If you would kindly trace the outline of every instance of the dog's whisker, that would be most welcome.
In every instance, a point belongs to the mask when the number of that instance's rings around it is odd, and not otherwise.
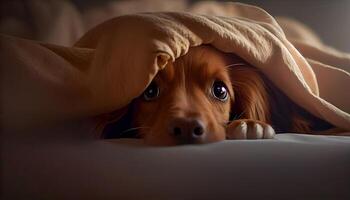
[[[233,118],[232,121],[239,119],[240,119],[240,117],[247,111],[245,110],[241,112],[238,116],[236,114]]]
[[[244,113],[245,115],[246,110],[245,110],[236,118],[239,119],[241,118]]]
[[[130,128],[128,129],[123,131],[122,134],[125,133],[137,130],[144,129],[150,129],[150,127],[132,127],[134,128]]]
[[[237,66],[245,66],[248,64],[244,63],[236,63],[228,65],[224,66],[226,67],[230,67]]]

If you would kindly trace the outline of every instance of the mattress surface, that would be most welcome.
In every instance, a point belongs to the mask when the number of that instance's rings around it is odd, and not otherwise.
[[[19,140],[14,138],[3,141],[2,183],[5,199],[23,198],[28,199],[166,199],[232,199],[236,198],[245,199],[257,198],[264,199],[347,199],[350,195],[349,187],[350,183],[350,137],[319,136],[292,134],[279,134],[274,140],[243,140],[227,141],[204,145],[190,145],[170,147],[149,147],[142,144],[141,140],[133,139],[97,140],[65,139],[59,139],[51,137],[43,137],[39,140],[28,138]]]

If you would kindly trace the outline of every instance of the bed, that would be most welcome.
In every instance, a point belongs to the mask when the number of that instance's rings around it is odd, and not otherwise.
[[[348,199],[350,195],[349,187],[350,183],[350,138],[335,136],[317,136],[287,133],[278,135],[272,140],[247,140],[227,141],[204,145],[191,145],[171,147],[151,147],[143,145],[142,141],[137,139],[82,140],[78,137],[72,138],[59,137],[63,129],[55,131],[47,131],[41,139],[23,136],[3,141],[2,148],[2,179],[3,199],[236,199]],[[70,131],[77,133],[77,128],[65,129],[64,134]]]
[[[129,35],[128,31],[102,32],[94,28],[76,43],[87,30],[98,23],[114,16],[118,8],[130,8],[130,12],[120,14],[141,11],[143,3],[134,7],[125,2],[111,9],[90,11],[81,13],[67,1],[48,1],[40,6],[33,1],[27,1],[32,12],[39,15],[35,17],[41,28],[37,30],[26,29],[28,21],[16,18],[2,21],[0,28],[9,35],[1,35],[0,57],[3,62],[1,82],[1,124],[1,193],[4,199],[235,199],[350,199],[350,137],[342,136],[310,135],[291,133],[283,133],[270,140],[235,140],[203,145],[187,145],[171,147],[148,147],[139,139],[97,139],[107,124],[116,120],[123,114],[126,105],[146,86],[165,60],[175,59],[186,52],[190,46],[210,43],[224,51],[238,53],[264,70],[293,101],[342,130],[341,135],[350,135],[350,106],[348,88],[350,55],[332,48],[322,43],[313,32],[296,23],[293,35],[284,35],[282,28],[292,21],[276,20],[262,9],[242,4],[197,3],[188,9],[183,0],[171,9],[197,12],[227,12],[249,18],[243,22],[250,26],[257,19],[259,28],[242,30],[253,30],[267,37],[259,38],[272,48],[251,44],[249,48],[239,48],[239,42],[226,46],[225,41],[233,42],[232,35],[224,35],[214,28],[193,34],[196,30],[187,25],[185,33],[175,27],[164,30],[162,26],[147,19],[157,16],[160,23],[171,18],[182,24],[198,22],[192,19],[205,19],[203,25],[213,22],[220,24],[232,23],[240,29],[239,19],[225,22],[226,18],[208,18],[190,14],[162,13],[133,15],[112,20],[101,27],[125,22],[136,33],[164,33],[179,33],[181,42],[170,45],[166,37],[156,38],[159,43],[141,43],[140,48],[134,48],[125,40],[114,36],[120,34]],[[113,88],[98,84],[108,76],[100,73],[101,66],[120,66],[129,50],[140,53],[150,46],[154,48],[151,53],[133,60],[129,68],[140,73],[116,74],[120,84]],[[158,52],[156,63],[147,68],[135,67],[151,61],[149,55],[154,56]],[[141,83],[125,93],[120,92],[121,84]],[[107,58],[117,58],[112,64],[103,59],[109,52],[118,52]],[[166,3],[160,8],[149,7],[147,11],[170,10]],[[260,56],[272,49],[271,53],[266,64]],[[116,41],[125,44],[113,50]],[[211,40],[210,34],[216,34],[216,40]],[[285,81],[285,77],[291,77],[293,81]],[[269,68],[270,64],[281,67]],[[45,12],[48,8],[56,12]],[[145,38],[135,37],[143,42]],[[250,52],[257,52],[255,58]],[[52,18],[54,23],[47,23]],[[151,26],[144,26],[151,22]]]

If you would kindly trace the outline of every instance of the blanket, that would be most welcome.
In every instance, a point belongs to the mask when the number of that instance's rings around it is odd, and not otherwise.
[[[260,70],[282,91],[294,102],[316,116],[344,130],[350,130],[350,101],[346,86],[350,84],[350,55],[330,48],[318,42],[307,42],[299,37],[288,39],[278,22],[265,11],[258,7],[237,3],[216,4],[221,15],[211,15],[182,12],[167,12],[132,14],[114,18],[99,25],[88,32],[72,47],[66,47],[31,41],[3,35],[1,37],[0,55],[3,62],[1,91],[2,95],[3,124],[9,129],[28,127],[60,121],[89,118],[112,112],[117,113],[113,118],[118,117],[132,100],[141,94],[159,70],[163,69],[168,62],[172,62],[187,52],[189,48],[203,44],[209,44],[224,52],[236,54]]]

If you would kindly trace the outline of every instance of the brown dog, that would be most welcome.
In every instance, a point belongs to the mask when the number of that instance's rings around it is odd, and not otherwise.
[[[177,59],[174,63],[170,63],[161,71],[157,75],[142,95],[133,102],[132,121],[133,128],[128,130],[138,130],[138,136],[144,139],[148,144],[159,145],[171,145],[193,143],[206,143],[230,139],[266,139],[274,137],[275,131],[269,124],[279,131],[309,132],[311,128],[309,121],[318,120],[294,104],[271,84],[259,71],[235,55],[223,53],[210,46],[204,45],[191,48],[187,54]]]

